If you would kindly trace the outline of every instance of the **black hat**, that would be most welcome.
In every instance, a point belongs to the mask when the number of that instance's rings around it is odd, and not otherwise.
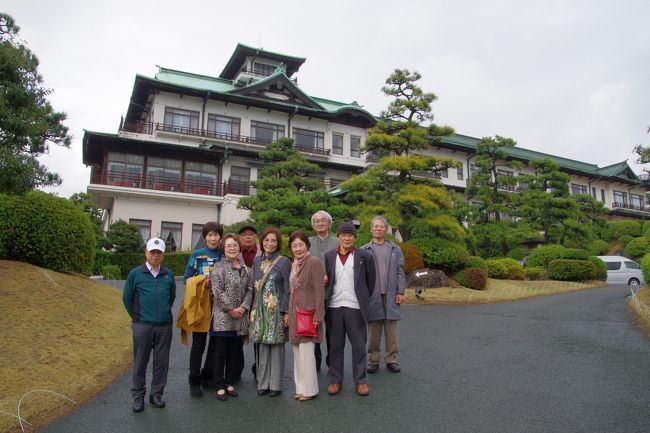
[[[249,230],[253,231],[256,235],[258,233],[256,228],[254,226],[250,225],[244,225],[238,230],[238,234],[241,235],[244,231]]]
[[[338,237],[341,234],[353,234],[356,238],[356,231],[354,223],[350,220],[348,219],[344,219],[340,224],[338,227],[336,233]]]

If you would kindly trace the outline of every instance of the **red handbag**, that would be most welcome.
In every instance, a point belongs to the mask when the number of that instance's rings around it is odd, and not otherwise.
[[[297,337],[318,337],[318,332],[317,327],[314,323],[314,317],[315,309],[307,310],[301,309],[296,306],[296,326],[295,333]]]

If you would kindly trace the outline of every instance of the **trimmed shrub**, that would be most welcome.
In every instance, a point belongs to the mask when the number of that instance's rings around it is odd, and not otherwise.
[[[645,236],[650,237],[650,220],[643,222],[642,227],[642,234]]]
[[[546,268],[549,262],[556,259],[560,259],[567,248],[560,245],[551,244],[553,245],[549,245],[539,246],[532,251],[527,260],[527,266],[534,267],[542,267]]]
[[[645,281],[648,282],[650,281],[650,254],[646,254],[641,259],[639,264],[640,264],[644,277]]]
[[[519,247],[512,249],[507,253],[506,257],[509,258],[519,261],[523,260],[525,255],[525,249],[522,247]]]
[[[465,268],[478,268],[483,270],[487,273],[488,267],[486,261],[486,260],[481,257],[477,256],[469,256],[468,259],[465,264]]]
[[[603,240],[609,241],[618,239],[622,241],[620,237],[624,236],[637,237],[642,235],[642,227],[639,221],[624,220],[626,221],[613,221],[609,222],[606,228],[603,233]]]
[[[508,279],[508,269],[506,265],[498,259],[490,259],[486,260],[487,268],[487,273],[488,277],[498,279]]]
[[[415,244],[408,242],[399,244],[405,259],[404,270],[407,275],[411,272],[415,270],[424,268],[424,262],[422,254]]]
[[[425,266],[440,269],[448,273],[453,273],[457,270],[462,268],[470,255],[464,245],[452,242],[447,240],[435,238],[417,238],[410,241],[418,247],[423,256]]]
[[[629,241],[626,245],[624,255],[631,258],[636,258],[644,256],[646,253],[650,252],[650,240],[644,236],[640,237],[637,237]]]
[[[510,258],[504,258],[500,259],[490,259],[486,261],[488,266],[488,276],[492,278],[501,279],[508,279],[521,280],[525,279],[525,274],[523,268],[518,261]]]
[[[472,289],[477,290],[481,290],[485,289],[487,282],[487,274],[483,269],[472,267],[463,270],[456,274],[455,278],[458,283],[463,286]]]
[[[97,250],[94,259],[92,266],[92,275],[102,275],[101,271],[104,266],[113,264],[111,258],[114,253],[107,251]]]
[[[585,250],[574,248],[567,248],[561,255],[559,258],[564,259],[581,260],[585,260],[589,257],[589,253]]]
[[[88,214],[70,201],[39,191],[32,191],[22,196],[1,196],[0,201],[0,258],[25,262],[59,272],[72,272],[90,275],[95,252],[96,240],[92,223]]]
[[[605,255],[608,253],[609,247],[607,242],[603,240],[599,239],[595,240],[589,245],[588,250],[591,255]]]
[[[633,238],[634,240],[634,237],[630,235],[623,235],[618,239],[625,247]]]
[[[588,260],[595,264],[597,269],[595,274],[594,279],[601,280],[606,280],[607,278],[607,267],[606,263],[597,257],[595,256],[591,256],[586,260]]]
[[[544,275],[545,275],[545,271],[543,267],[526,267],[524,270],[525,276],[527,280],[538,280],[543,279]]]
[[[582,281],[595,279],[597,272],[597,265],[591,261],[585,260],[557,259],[549,262],[548,265],[548,270],[549,278],[561,281]]]
[[[115,265],[104,265],[101,269],[101,274],[105,280],[117,280],[121,278],[121,272],[119,267]]]

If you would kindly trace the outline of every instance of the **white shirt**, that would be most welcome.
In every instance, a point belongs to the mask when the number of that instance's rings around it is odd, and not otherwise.
[[[154,269],[149,263],[150,262],[145,262],[146,266],[155,279],[159,273],[161,268],[159,267]]]

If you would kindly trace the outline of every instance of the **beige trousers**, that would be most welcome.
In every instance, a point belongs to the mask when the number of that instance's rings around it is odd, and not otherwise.
[[[379,364],[380,360],[380,346],[382,334],[384,334],[385,350],[384,360],[386,364],[397,362],[396,356],[399,351],[398,349],[397,334],[396,330],[397,326],[397,321],[384,319],[384,320],[371,321],[368,325],[368,360],[369,364]],[[384,311],[386,313],[386,295],[381,295]]]
[[[314,396],[318,394],[319,390],[317,374],[315,363],[314,346],[316,345],[312,342],[307,342],[297,345],[292,345],[293,351],[293,360],[294,380],[296,389],[296,393],[305,396]]]

